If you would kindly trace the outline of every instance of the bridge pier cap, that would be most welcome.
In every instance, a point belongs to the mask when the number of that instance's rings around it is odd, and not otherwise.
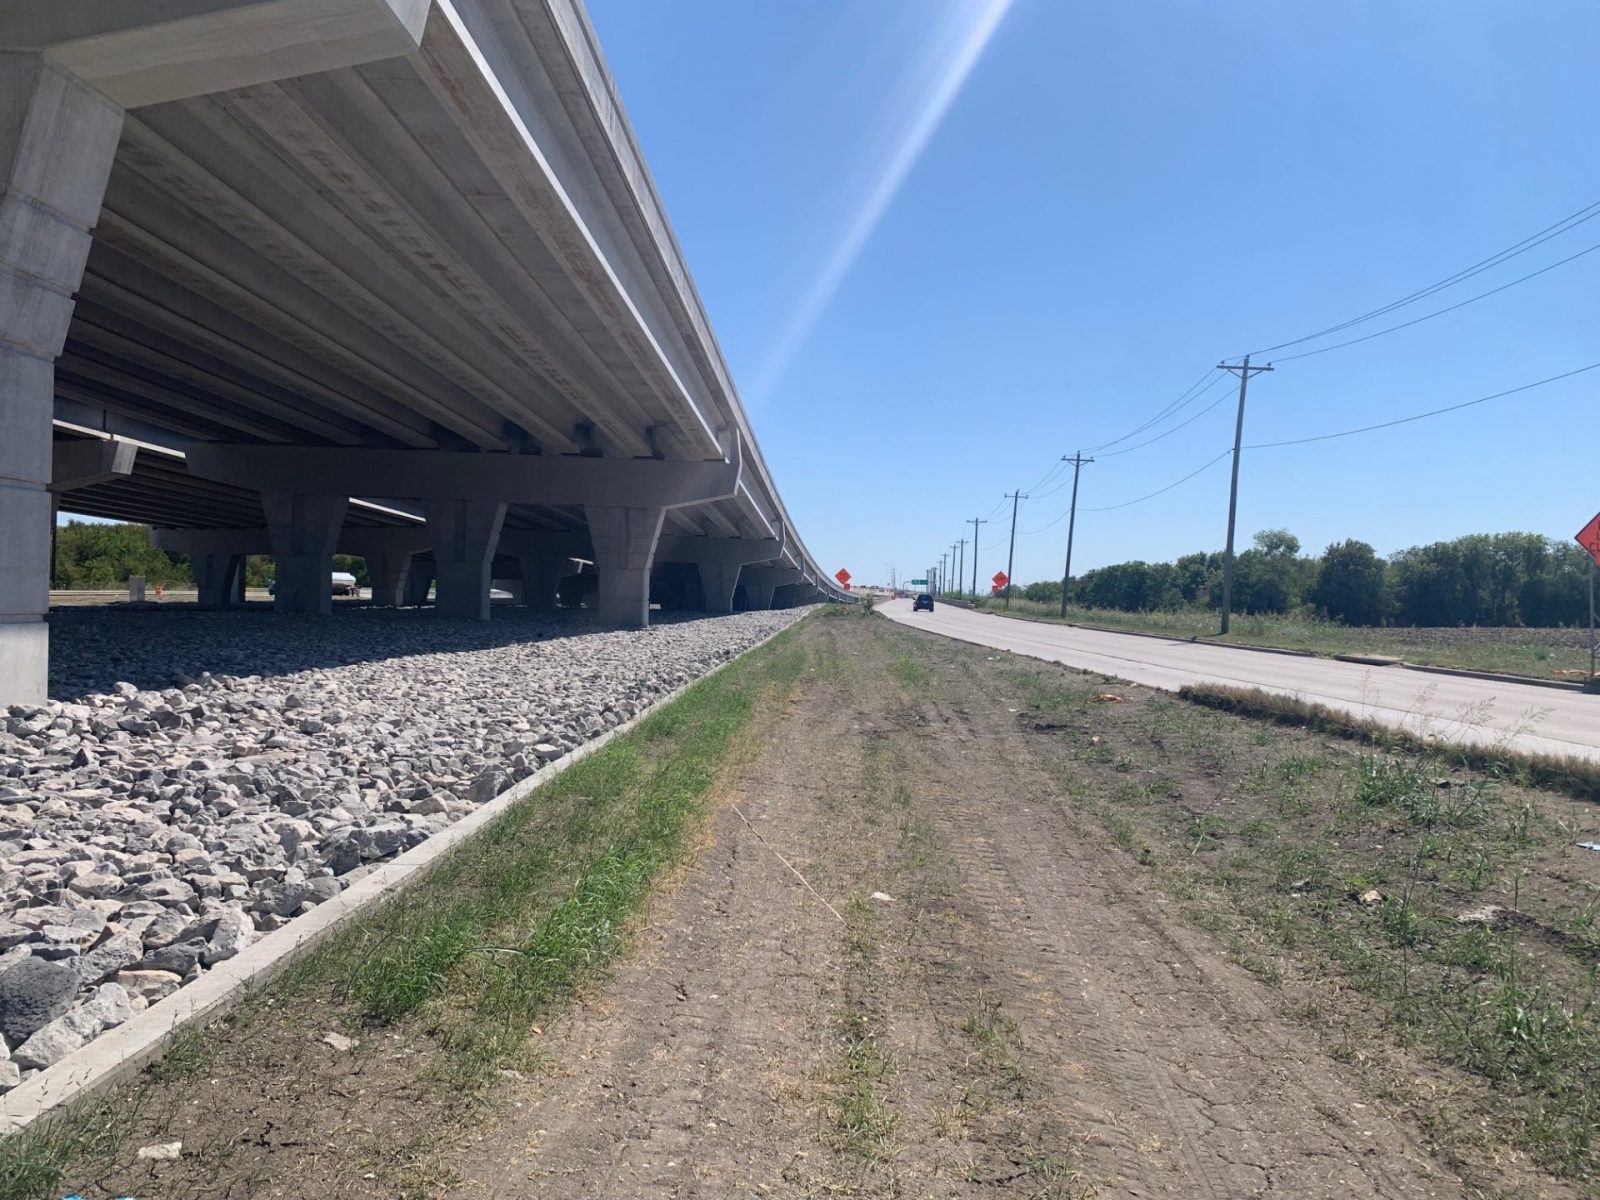
[[[120,107],[127,109],[394,58],[417,50],[433,0],[167,0],[159,4],[129,0],[71,0],[55,3],[12,0],[0,6],[0,48],[44,52],[52,62]]]

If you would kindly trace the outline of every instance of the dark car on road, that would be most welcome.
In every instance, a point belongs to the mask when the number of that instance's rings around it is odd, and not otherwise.
[[[934,609],[934,601],[932,595],[928,593],[921,593],[914,598],[913,611],[927,611],[932,612]]]

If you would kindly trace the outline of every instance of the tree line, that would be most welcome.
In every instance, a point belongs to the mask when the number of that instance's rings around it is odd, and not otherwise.
[[[150,544],[147,525],[70,521],[56,527],[52,587],[66,589],[103,590],[125,587],[128,577],[141,574],[149,584],[176,587],[193,586],[194,579],[187,556],[158,550]],[[246,586],[253,588],[265,588],[274,575],[274,559],[265,555],[251,555],[246,558]],[[334,555],[332,570],[353,573],[361,587],[370,585],[364,558],[348,555]]]
[[[1478,626],[1567,626],[1587,623],[1589,556],[1579,546],[1530,533],[1477,534],[1402,550],[1384,559],[1367,543],[1352,539],[1329,545],[1320,556],[1302,555],[1300,540],[1284,529],[1257,532],[1252,547],[1237,556],[1233,600],[1235,612],[1315,616],[1352,625]],[[1199,552],[1168,562],[1129,561],[1091,570],[1071,580],[1068,602],[1083,607],[1139,611],[1221,608],[1223,554]],[[1059,605],[1062,583],[1044,580],[1019,589],[1025,599]]]

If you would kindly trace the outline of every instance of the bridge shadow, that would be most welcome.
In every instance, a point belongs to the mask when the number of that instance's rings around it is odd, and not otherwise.
[[[111,690],[120,681],[148,690],[180,686],[206,672],[219,675],[271,677],[425,655],[486,651],[544,641],[614,635],[617,631],[599,625],[593,612],[579,608],[538,613],[521,607],[495,607],[488,622],[441,618],[431,608],[395,610],[337,603],[332,617],[286,617],[261,604],[225,612],[204,612],[185,604],[170,603],[142,609],[119,606],[64,608],[50,612],[50,699],[68,701]],[[653,627],[719,619],[697,613],[657,611],[651,613]]]

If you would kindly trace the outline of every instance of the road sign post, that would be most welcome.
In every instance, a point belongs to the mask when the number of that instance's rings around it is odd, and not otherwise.
[[[1595,582],[1596,565],[1600,560],[1600,514],[1597,514],[1588,524],[1575,535],[1575,540],[1590,554],[1589,581],[1590,664],[1585,690],[1592,690],[1596,685],[1596,615]]]

